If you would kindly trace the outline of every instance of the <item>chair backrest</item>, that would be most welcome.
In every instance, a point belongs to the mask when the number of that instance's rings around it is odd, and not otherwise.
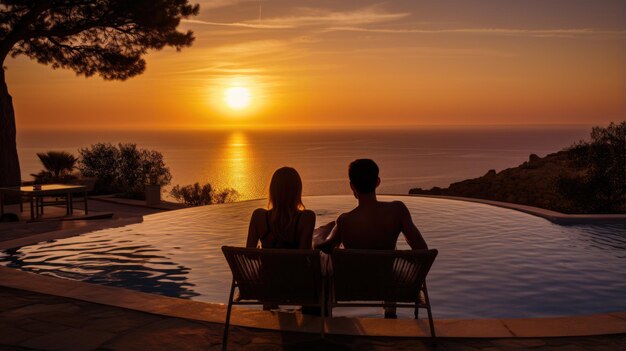
[[[222,249],[239,289],[240,300],[256,300],[270,304],[286,304],[319,305],[322,291],[322,279],[319,250],[241,248],[224,246]]]
[[[419,298],[419,292],[437,255],[438,251],[434,249],[430,250],[369,250],[335,249],[332,254],[333,276],[332,281],[335,302],[344,301],[381,301],[416,302]]]

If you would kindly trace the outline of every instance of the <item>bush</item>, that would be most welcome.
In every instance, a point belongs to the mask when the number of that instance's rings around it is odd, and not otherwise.
[[[120,152],[117,147],[109,143],[98,143],[86,148],[79,149],[80,158],[78,167],[83,176],[96,178],[97,180],[94,186],[94,192],[99,193],[112,193],[117,192],[119,188],[118,181],[118,161],[120,157]]]
[[[168,166],[166,168],[162,153],[152,150],[138,149],[135,143],[124,144],[120,143],[117,147],[108,143],[97,143],[88,148],[79,149],[80,157],[79,169],[84,176],[98,178],[94,189],[98,193],[123,193],[125,197],[138,198],[143,198],[145,194],[145,184],[165,186],[171,182],[171,176]]]
[[[236,190],[231,188],[226,188],[228,189],[223,189],[219,191],[214,192],[212,195],[212,200],[214,204],[218,204],[225,203],[234,202],[238,199],[239,195],[239,194]]]
[[[626,211],[626,121],[619,124],[611,123],[607,128],[597,127],[593,128],[590,141],[582,141],[569,148],[570,159],[582,169],[586,170],[580,174],[563,176],[558,179],[558,191],[569,199],[578,211],[590,213],[622,213]]]
[[[135,198],[139,196],[140,197],[144,189],[144,184],[141,152],[137,148],[136,144],[123,144],[119,143],[119,158],[117,161],[117,181],[122,191],[128,196]]]
[[[64,151],[49,151],[45,153],[37,153],[37,155],[44,168],[38,173],[30,175],[35,178],[35,183],[42,184],[59,182],[64,183],[71,181],[77,178],[72,172],[74,170],[77,159],[74,155]]]
[[[172,176],[167,166],[166,168],[162,153],[152,150],[141,150],[141,156],[144,181],[145,184],[164,186],[170,184]]]
[[[170,193],[171,196],[177,201],[189,206],[199,206],[231,202],[235,202],[239,195],[237,191],[230,188],[217,191],[213,189],[211,184],[208,183],[201,185],[197,182],[192,185],[188,185],[182,186],[178,185],[174,186]]]

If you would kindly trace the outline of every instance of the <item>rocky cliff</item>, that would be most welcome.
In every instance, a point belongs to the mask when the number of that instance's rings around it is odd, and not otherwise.
[[[529,160],[517,167],[506,169],[500,172],[491,169],[482,177],[462,181],[451,184],[448,188],[435,187],[429,190],[418,188],[410,189],[409,194],[443,195],[478,198],[522,204],[569,213],[577,212],[570,199],[566,198],[559,190],[559,179],[583,174],[585,170],[571,161],[567,151],[561,151],[546,156],[542,158],[534,154],[529,155]]]

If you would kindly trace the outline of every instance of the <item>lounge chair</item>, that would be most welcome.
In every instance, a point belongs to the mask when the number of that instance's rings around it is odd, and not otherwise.
[[[332,307],[389,307],[414,308],[417,320],[419,308],[427,309],[431,337],[436,337],[433,321],[431,307],[425,280],[428,273],[437,255],[438,250],[369,250],[335,249],[332,254],[332,261],[333,273],[331,277],[328,311],[332,317]]]
[[[222,347],[226,351],[231,311],[234,304],[241,305],[295,305],[320,307],[322,313],[320,333],[324,338],[325,292],[324,279],[322,279],[319,250],[303,250],[240,248],[223,246],[222,250],[233,274],[233,279],[229,296]],[[239,290],[238,298],[234,299],[235,287]]]

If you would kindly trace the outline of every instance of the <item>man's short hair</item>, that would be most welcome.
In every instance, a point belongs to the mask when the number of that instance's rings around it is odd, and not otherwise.
[[[377,185],[379,173],[379,169],[376,163],[370,159],[358,159],[349,164],[349,179],[358,193],[365,194],[374,192]]]

